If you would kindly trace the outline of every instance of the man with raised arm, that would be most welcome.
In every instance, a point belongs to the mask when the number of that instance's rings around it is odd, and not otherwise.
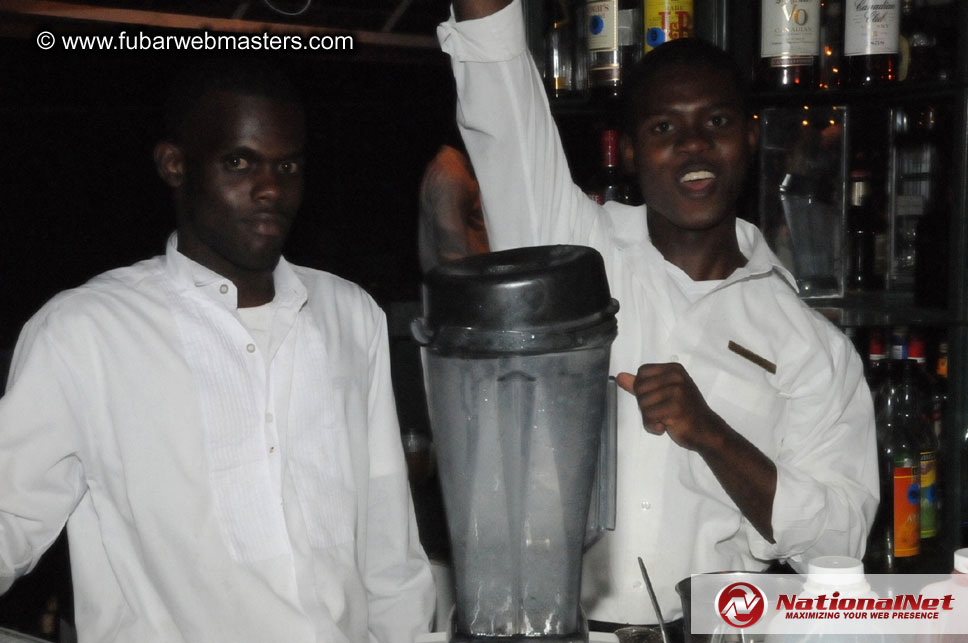
[[[859,357],[844,334],[798,299],[794,281],[769,249],[757,228],[740,219],[737,205],[757,142],[757,126],[748,111],[743,78],[727,54],[699,40],[671,41],[647,55],[628,77],[622,158],[639,183],[645,206],[596,205],[573,183],[541,82],[526,48],[519,0],[454,0],[452,19],[437,29],[443,48],[451,57],[458,90],[458,121],[480,184],[491,249],[562,243],[590,245],[603,254],[613,296],[620,300],[619,334],[613,345],[611,367],[626,392],[619,401],[618,498],[617,528],[586,552],[583,573],[583,608],[595,627],[657,623],[635,558],[645,559],[666,619],[682,613],[673,586],[691,573],[762,569],[779,559],[800,570],[815,556],[833,554],[861,557],[879,497],[872,402]]]

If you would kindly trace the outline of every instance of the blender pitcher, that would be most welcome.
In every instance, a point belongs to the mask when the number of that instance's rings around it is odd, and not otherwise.
[[[587,628],[579,604],[583,544],[603,528],[614,528],[614,474],[598,464],[614,462],[614,382],[609,406],[609,350],[616,333],[617,302],[610,296],[601,256],[590,248],[575,246],[543,246],[483,254],[440,265],[428,273],[424,287],[424,316],[411,326],[421,347],[428,404],[451,543],[456,591],[450,641],[587,641]],[[590,504],[595,515],[588,521]]]

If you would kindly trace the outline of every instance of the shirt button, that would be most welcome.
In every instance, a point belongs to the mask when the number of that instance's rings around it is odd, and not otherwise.
[[[675,363],[679,362],[679,356],[676,354],[672,354],[669,358],[669,362]]]
[[[271,413],[267,413],[265,416],[265,419],[267,423],[269,423],[273,422],[274,418],[272,414]]]
[[[641,581],[637,581],[632,584],[633,589],[640,589],[643,587],[643,583]]]
[[[219,290],[221,294],[225,294],[228,293],[229,289],[228,285],[224,284],[220,285]]]
[[[646,511],[651,509],[652,507],[651,503],[647,501],[643,501],[641,504],[641,508]]]
[[[254,353],[256,349],[255,345],[250,343],[246,346],[246,350],[250,353]]]

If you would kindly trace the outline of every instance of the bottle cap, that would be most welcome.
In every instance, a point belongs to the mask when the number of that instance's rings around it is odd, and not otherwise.
[[[807,576],[804,586],[804,590],[810,593],[818,594],[826,592],[830,587],[834,587],[840,591],[842,595],[853,595],[864,594],[870,591],[870,585],[867,583],[862,562],[858,559],[844,556],[824,556],[813,559],[808,563]]]
[[[844,556],[823,556],[812,559],[808,564],[808,579],[813,580],[814,575],[827,580],[832,573],[838,575],[833,579],[839,583],[850,583],[864,581],[865,577],[862,561],[855,558]],[[968,554],[968,549],[965,549],[966,554]]]
[[[963,548],[955,551],[953,556],[954,560],[954,571],[961,573],[968,573],[968,548]]]

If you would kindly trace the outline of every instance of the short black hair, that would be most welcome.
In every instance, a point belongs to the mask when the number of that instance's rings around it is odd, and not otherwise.
[[[662,88],[655,85],[654,80],[657,76],[669,68],[678,66],[701,67],[720,72],[728,77],[736,88],[743,103],[744,112],[748,114],[750,110],[749,95],[749,79],[731,55],[712,43],[698,38],[681,38],[668,41],[650,51],[637,62],[626,76],[624,82],[626,88],[623,109],[623,125],[626,135],[634,137],[636,131],[638,108],[650,92],[661,92]]]
[[[189,127],[195,109],[207,94],[214,92],[227,92],[253,96],[260,96],[295,105],[304,110],[303,100],[298,90],[280,69],[259,58],[236,56],[229,58],[213,58],[187,65],[173,80],[170,86],[164,112],[165,135],[173,142],[183,142],[188,135]]]

